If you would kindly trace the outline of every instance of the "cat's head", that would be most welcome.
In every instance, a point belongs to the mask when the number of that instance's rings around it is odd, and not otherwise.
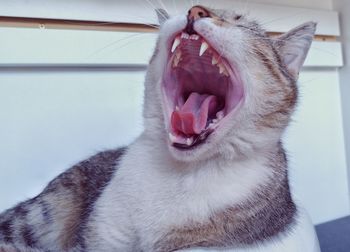
[[[159,13],[162,23],[155,51],[150,63],[146,79],[145,109],[144,113],[146,130],[157,139],[165,143],[171,153],[176,159],[184,161],[195,161],[220,156],[235,159],[242,158],[275,146],[280,140],[281,136],[289,121],[297,100],[297,91],[296,80],[313,38],[316,24],[311,22],[302,25],[285,34],[275,37],[269,36],[257,23],[231,11],[215,10],[196,5],[183,15],[166,19],[167,14],[163,12]]]

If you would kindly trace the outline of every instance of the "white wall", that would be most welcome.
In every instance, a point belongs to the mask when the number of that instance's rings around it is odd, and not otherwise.
[[[37,195],[49,181],[61,172],[75,163],[99,151],[128,144],[142,131],[142,120],[141,116],[143,89],[143,72],[133,72],[95,71],[90,70],[86,71],[0,71],[0,185],[0,212],[19,201]]]
[[[0,211],[25,198],[30,197],[38,193],[49,180],[69,166],[97,151],[129,143],[139,134],[142,128],[141,115],[143,72],[121,72],[96,69],[74,71],[65,69],[30,71],[5,71],[0,69]],[[300,105],[285,139],[291,162],[291,178],[293,191],[310,213],[315,224],[349,214],[349,202],[346,175],[346,169],[339,87],[337,69],[305,69],[301,75],[300,86]],[[80,62],[91,60],[110,63],[119,58],[126,53],[130,53],[130,59],[137,59],[137,49],[144,44],[140,38],[117,40],[112,33],[61,31],[46,31],[19,29],[0,29],[0,47],[1,63],[47,62],[75,62],[78,58]],[[328,9],[330,1],[317,1],[317,7]],[[302,1],[283,1],[283,3],[298,6]]]
[[[292,122],[287,132],[285,140],[290,163],[291,184],[295,195],[310,213],[313,220],[317,223],[323,222],[349,214],[349,204],[347,174],[343,132],[341,103],[339,86],[338,81],[338,73],[336,69],[324,69],[320,70],[310,69],[304,69],[300,77],[299,84],[299,92],[300,97],[298,106]]]
[[[253,1],[247,0],[243,0],[241,1],[246,2],[249,4],[250,2],[266,4],[272,4],[288,6],[297,7],[302,7],[316,9],[320,9],[331,10],[332,8],[332,1],[330,0],[306,0],[308,1],[302,0],[251,0]]]
[[[346,145],[348,172],[349,182],[350,180],[350,101],[349,97],[350,91],[350,6],[349,1],[345,0],[333,0],[334,9],[340,12],[341,27],[342,33],[341,40],[343,44],[343,50],[344,54],[345,66],[340,69],[339,73],[341,94],[342,94],[342,99],[344,127],[345,130],[344,133]]]

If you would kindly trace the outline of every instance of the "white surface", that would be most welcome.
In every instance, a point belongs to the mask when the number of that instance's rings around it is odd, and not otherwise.
[[[135,0],[125,1],[117,0],[113,1],[109,0],[37,0],[1,0],[0,5],[0,16],[30,17],[97,21],[158,24],[154,9],[157,8],[165,8],[171,13],[182,13],[187,11],[197,1],[181,0],[180,1],[166,0],[159,1],[153,0]],[[318,21],[317,34],[330,35],[339,35],[338,13],[328,10],[320,10],[323,2],[323,7],[328,7],[330,1],[320,1],[320,7],[319,4],[314,4],[314,9],[280,6],[284,4],[297,5],[291,1],[274,1],[275,5],[256,4],[249,0],[239,0],[235,1],[229,0],[217,0],[214,5],[212,0],[200,0],[198,3],[212,7],[219,8],[231,8],[236,10],[241,13],[245,13],[265,24],[267,31],[284,32],[304,22],[311,21]]]
[[[285,138],[286,148],[289,155],[291,182],[293,192],[307,210],[311,216],[313,221],[317,223],[326,221],[349,214],[349,204],[346,159],[344,145],[344,134],[342,116],[341,99],[338,81],[338,75],[337,70],[308,70],[302,72],[299,83],[299,90],[300,94],[298,107]]]
[[[87,72],[42,72],[0,72],[0,185],[0,212],[20,201],[33,196],[40,192],[49,181],[65,169],[97,152],[127,144],[142,131],[141,113],[143,90],[143,73],[132,72],[134,73],[97,72],[93,71]]]
[[[0,66],[6,64],[112,64],[128,64],[147,65],[154,48],[157,35],[152,33],[105,32],[89,31],[55,30],[23,29],[12,28],[0,28],[0,34],[1,38],[0,45]],[[314,42],[305,63],[305,66],[312,67],[338,67],[343,65],[341,44],[338,42]]]
[[[232,249],[220,249],[220,250],[200,248],[196,249],[180,250],[186,252],[217,252],[221,251],[228,252],[288,252],[320,252],[320,249],[318,239],[312,223],[308,215],[304,210],[300,209],[300,211],[297,219],[297,223],[294,227],[292,231],[285,235],[261,245],[252,248]]]

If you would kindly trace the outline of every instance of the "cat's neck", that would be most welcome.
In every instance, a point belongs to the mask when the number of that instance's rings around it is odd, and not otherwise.
[[[226,205],[233,205],[244,201],[249,198],[262,188],[266,188],[267,185],[273,184],[275,187],[279,185],[285,186],[287,179],[287,165],[283,149],[277,145],[274,149],[260,153],[252,157],[240,160],[236,160],[222,157],[214,157],[207,160],[192,162],[180,162],[174,159],[168,151],[166,146],[162,145],[160,140],[156,143],[147,138],[142,137],[130,147],[132,150],[125,163],[129,167],[134,167],[138,164],[147,164],[147,167],[141,166],[138,170],[137,175],[144,179],[149,179],[149,183],[155,186],[171,188],[173,187],[172,191],[179,192],[175,195],[188,195],[191,197],[201,199],[208,206],[216,206],[219,208]]]

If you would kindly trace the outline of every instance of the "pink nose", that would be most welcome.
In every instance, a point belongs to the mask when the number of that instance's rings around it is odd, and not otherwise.
[[[200,6],[193,6],[188,12],[187,21],[187,25],[185,29],[186,32],[191,35],[196,33],[193,27],[195,21],[201,18],[208,17],[210,16],[209,12],[204,8]]]
[[[188,19],[191,19],[195,21],[196,20],[200,18],[207,17],[209,17],[209,12],[207,10],[200,6],[195,6],[191,8],[188,12]]]

